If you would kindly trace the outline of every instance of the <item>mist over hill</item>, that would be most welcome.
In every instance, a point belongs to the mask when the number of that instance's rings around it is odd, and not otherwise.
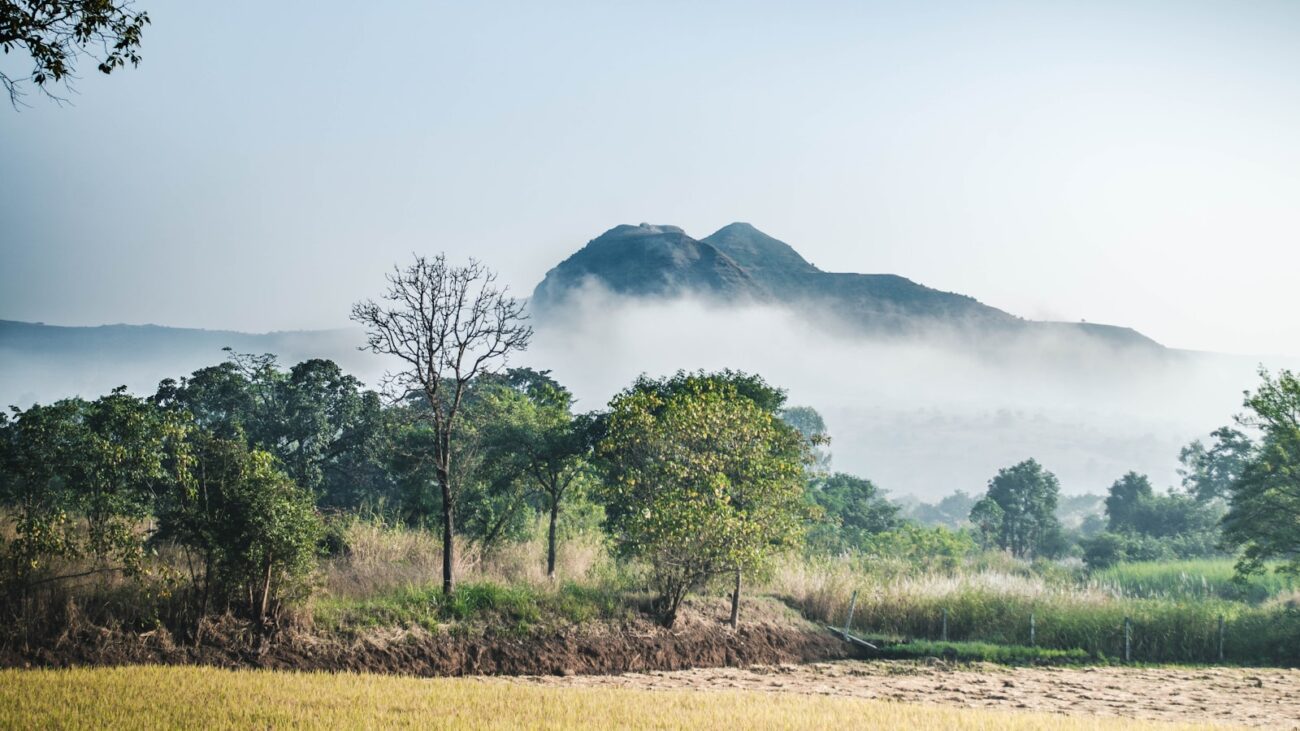
[[[833,467],[871,478],[893,494],[933,498],[959,488],[978,493],[997,469],[1032,456],[1057,473],[1066,493],[1099,492],[1129,469],[1147,473],[1160,485],[1175,483],[1178,447],[1229,421],[1240,405],[1242,390],[1254,386],[1259,359],[1171,350],[1126,327],[1027,321],[965,295],[942,292],[891,274],[824,273],[787,245],[746,224],[733,224],[697,241],[675,226],[618,226],[593,240],[548,272],[529,302],[537,332],[532,347],[514,363],[549,370],[579,398],[578,409],[597,409],[640,374],[663,375],[678,370],[735,368],[752,371],[789,390],[791,404],[810,405],[825,415],[832,437]],[[386,361],[356,348],[364,341],[359,329],[343,329],[255,334],[142,325],[68,327],[0,320],[0,402],[25,406],[73,395],[93,397],[121,384],[138,393],[152,393],[161,378],[176,377],[225,359],[224,347],[247,353],[276,353],[285,366],[313,357],[331,358],[370,385],[379,383]]]
[[[549,271],[531,298],[539,337],[528,358],[552,370],[580,396],[583,408],[594,408],[640,373],[659,375],[679,369],[735,368],[757,372],[789,390],[791,402],[819,409],[831,430],[834,467],[866,476],[893,493],[933,497],[959,489],[979,492],[997,469],[1033,456],[1057,473],[1066,492],[1100,492],[1129,469],[1149,473],[1158,485],[1176,484],[1179,447],[1229,421],[1240,406],[1242,390],[1253,386],[1258,359],[1172,350],[1127,327],[1025,320],[962,294],[939,291],[894,274],[829,273],[816,268],[791,246],[744,223],[735,223],[697,240],[676,226],[642,224],[611,228]]]

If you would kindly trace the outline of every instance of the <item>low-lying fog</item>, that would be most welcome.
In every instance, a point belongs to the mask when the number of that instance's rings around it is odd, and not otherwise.
[[[1123,350],[1065,335],[1041,335],[969,348],[940,333],[899,342],[829,335],[837,328],[812,326],[793,313],[769,307],[720,308],[698,301],[633,301],[590,295],[563,319],[539,321],[533,347],[520,360],[549,369],[580,398],[579,408],[598,408],[639,374],[662,375],[678,370],[733,368],[757,373],[789,391],[789,404],[814,406],[824,417],[832,438],[833,468],[868,477],[896,496],[911,494],[927,500],[960,489],[978,492],[999,468],[1033,456],[1058,475],[1065,493],[1100,492],[1127,470],[1147,472],[1158,485],[1176,485],[1179,447],[1228,422],[1240,409],[1243,390],[1255,386],[1258,363],[1255,359],[1174,351]]]

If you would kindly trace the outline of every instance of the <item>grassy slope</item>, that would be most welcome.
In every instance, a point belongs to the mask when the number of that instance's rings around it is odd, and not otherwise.
[[[933,728],[964,729],[1163,729],[1195,727],[1120,720],[939,708],[831,697],[733,692],[681,692],[578,688],[546,688],[471,679],[423,679],[373,675],[284,673],[185,667],[133,667],[97,669],[0,671],[0,728],[100,727],[119,728],[211,728],[360,727],[596,729],[725,728]]]

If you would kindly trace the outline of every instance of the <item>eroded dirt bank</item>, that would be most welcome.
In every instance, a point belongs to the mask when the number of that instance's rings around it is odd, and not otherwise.
[[[988,664],[954,665],[908,661],[852,661],[742,668],[722,668],[570,678],[538,677],[516,678],[512,682],[564,685],[627,687],[650,689],[737,690],[832,695],[962,707],[1036,711],[1075,715],[1190,722],[1300,730],[1300,670],[1238,668],[1008,667]]]
[[[265,637],[232,620],[208,626],[200,644],[179,642],[163,629],[144,634],[86,626],[31,647],[12,642],[0,652],[0,667],[50,667],[135,664],[198,664],[232,667],[395,673],[424,676],[484,675],[559,675],[602,674],[822,661],[850,656],[846,645],[782,607],[757,607],[735,632],[722,625],[713,606],[688,607],[673,630],[664,630],[647,619],[591,622],[581,625],[519,633],[456,629],[431,632],[418,628],[375,628],[347,638],[305,628],[287,628]]]

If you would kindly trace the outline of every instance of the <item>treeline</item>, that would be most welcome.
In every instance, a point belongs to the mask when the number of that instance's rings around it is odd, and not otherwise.
[[[382,303],[360,302],[352,313],[368,330],[370,348],[403,364],[378,390],[369,390],[329,360],[311,360],[283,369],[271,355],[230,354],[226,361],[162,383],[152,396],[131,395],[121,388],[97,400],[71,399],[14,411],[0,422],[0,585],[7,614],[20,618],[31,611],[33,597],[55,586],[182,567],[183,580],[174,583],[184,609],[170,623],[198,625],[199,618],[230,610],[268,626],[283,608],[311,591],[311,571],[320,556],[347,550],[337,516],[374,513],[441,536],[444,593],[455,592],[455,550],[468,543],[483,551],[523,538],[540,516],[547,528],[546,571],[555,577],[557,547],[567,527],[603,531],[613,552],[644,567],[661,621],[671,626],[685,594],[723,575],[731,581],[735,623],[744,576],[760,570],[774,553],[799,544],[815,511],[805,491],[815,443],[781,418],[786,395],[759,377],[730,371],[638,380],[597,413],[574,413],[572,394],[543,371],[506,367],[507,355],[525,348],[531,335],[519,306],[480,264],[452,267],[441,257],[394,270]]]
[[[177,380],[164,380],[152,396],[138,397],[119,389],[97,400],[70,399],[17,411],[0,421],[0,456],[3,460],[3,582],[10,609],[18,609],[30,589],[102,574],[139,575],[158,551],[178,550],[188,574],[194,617],[231,610],[268,622],[284,602],[303,597],[316,557],[347,549],[332,527],[342,515],[383,513],[386,518],[439,532],[444,510],[426,405],[415,397],[389,404],[328,360],[305,361],[285,371],[269,356],[230,355],[230,359]],[[670,623],[685,592],[724,572],[738,578],[781,545],[794,545],[814,511],[803,502],[810,444],[780,418],[785,395],[756,376],[730,372],[639,379],[601,412],[574,414],[572,394],[543,371],[513,368],[475,376],[462,395],[449,482],[454,486],[456,537],[484,551],[525,538],[539,516],[547,528],[546,572],[555,576],[557,545],[564,530],[607,530],[616,550],[654,566],[665,621]]]
[[[1242,480],[1247,466],[1261,457],[1260,447],[1241,430],[1227,425],[1211,433],[1211,446],[1195,440],[1179,452],[1181,486],[1157,492],[1148,476],[1131,471],[1118,478],[1104,495],[1061,496],[1056,477],[1032,459],[1000,471],[990,482],[984,496],[958,490],[933,504],[920,503],[909,506],[904,514],[923,523],[970,531],[978,546],[1003,550],[1023,558],[1081,558],[1089,568],[1104,568],[1121,562],[1175,560],[1232,555],[1250,540],[1243,536],[1224,536],[1225,519],[1236,494],[1249,486]],[[1264,373],[1265,388],[1276,388],[1292,376],[1284,372],[1276,380]],[[1241,417],[1244,423],[1254,423],[1258,414]],[[1239,515],[1246,501],[1239,500]]]

